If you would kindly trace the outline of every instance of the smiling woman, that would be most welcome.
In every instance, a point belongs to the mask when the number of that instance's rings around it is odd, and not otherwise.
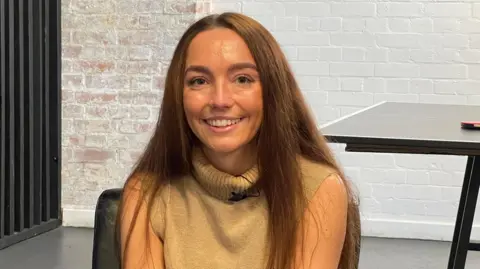
[[[336,163],[324,139],[317,129],[283,53],[272,35],[256,21],[244,15],[233,13],[206,16],[191,26],[182,37],[176,49],[167,75],[164,97],[157,127],[143,155],[125,184],[118,218],[117,229],[123,269],[188,269],[192,268],[299,269],[315,268],[330,269],[355,269],[358,265],[360,227],[357,200],[341,169]]]
[[[183,99],[185,115],[190,128],[203,145],[204,152],[213,165],[225,172],[236,175],[241,174],[254,165],[256,150],[256,146],[253,139],[258,132],[263,117],[262,87],[255,62],[244,40],[232,30],[224,28],[218,28],[200,33],[193,39],[187,51],[185,82],[183,93]],[[238,162],[239,156],[248,156],[248,158],[242,158],[242,162]]]

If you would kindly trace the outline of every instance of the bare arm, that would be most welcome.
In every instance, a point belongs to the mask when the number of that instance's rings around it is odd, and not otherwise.
[[[336,175],[330,175],[324,181],[319,188],[310,202],[305,218],[305,234],[303,246],[299,246],[300,256],[299,260],[303,262],[303,266],[297,266],[296,269],[337,269],[339,264],[345,238],[346,231],[348,200],[346,189],[340,177]]]
[[[121,219],[121,250],[125,263],[121,269],[164,269],[163,244],[161,240],[153,230],[149,219],[147,215],[147,204],[140,196],[140,192],[139,181],[132,180],[124,189],[124,194],[122,198],[123,208]],[[130,236],[128,244],[126,244],[127,236],[130,232]],[[138,214],[135,220],[135,213],[138,209]],[[137,204],[141,201],[140,205]]]

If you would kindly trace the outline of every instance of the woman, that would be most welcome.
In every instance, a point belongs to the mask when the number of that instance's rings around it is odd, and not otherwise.
[[[167,74],[163,101],[157,127],[146,149],[125,185],[118,222],[122,269],[159,269],[227,268],[264,269],[337,268],[348,269],[357,268],[360,232],[358,205],[349,185],[323,138],[317,129],[281,49],[270,33],[253,19],[234,13],[206,16],[191,26],[180,39]]]

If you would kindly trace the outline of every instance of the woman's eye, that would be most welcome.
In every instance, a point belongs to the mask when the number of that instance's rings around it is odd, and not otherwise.
[[[250,83],[253,81],[249,78],[245,76],[240,76],[236,78],[237,83],[243,84]]]
[[[206,81],[203,79],[199,78],[196,78],[191,80],[188,83],[189,86],[200,86],[206,84]]]

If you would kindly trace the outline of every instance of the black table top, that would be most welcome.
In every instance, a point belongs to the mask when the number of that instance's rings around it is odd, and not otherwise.
[[[327,124],[320,129],[322,133],[330,143],[347,143],[347,150],[369,152],[388,152],[434,154],[465,155],[480,155],[480,130],[466,130],[461,128],[461,121],[480,121],[480,106],[411,103],[383,102]]]

